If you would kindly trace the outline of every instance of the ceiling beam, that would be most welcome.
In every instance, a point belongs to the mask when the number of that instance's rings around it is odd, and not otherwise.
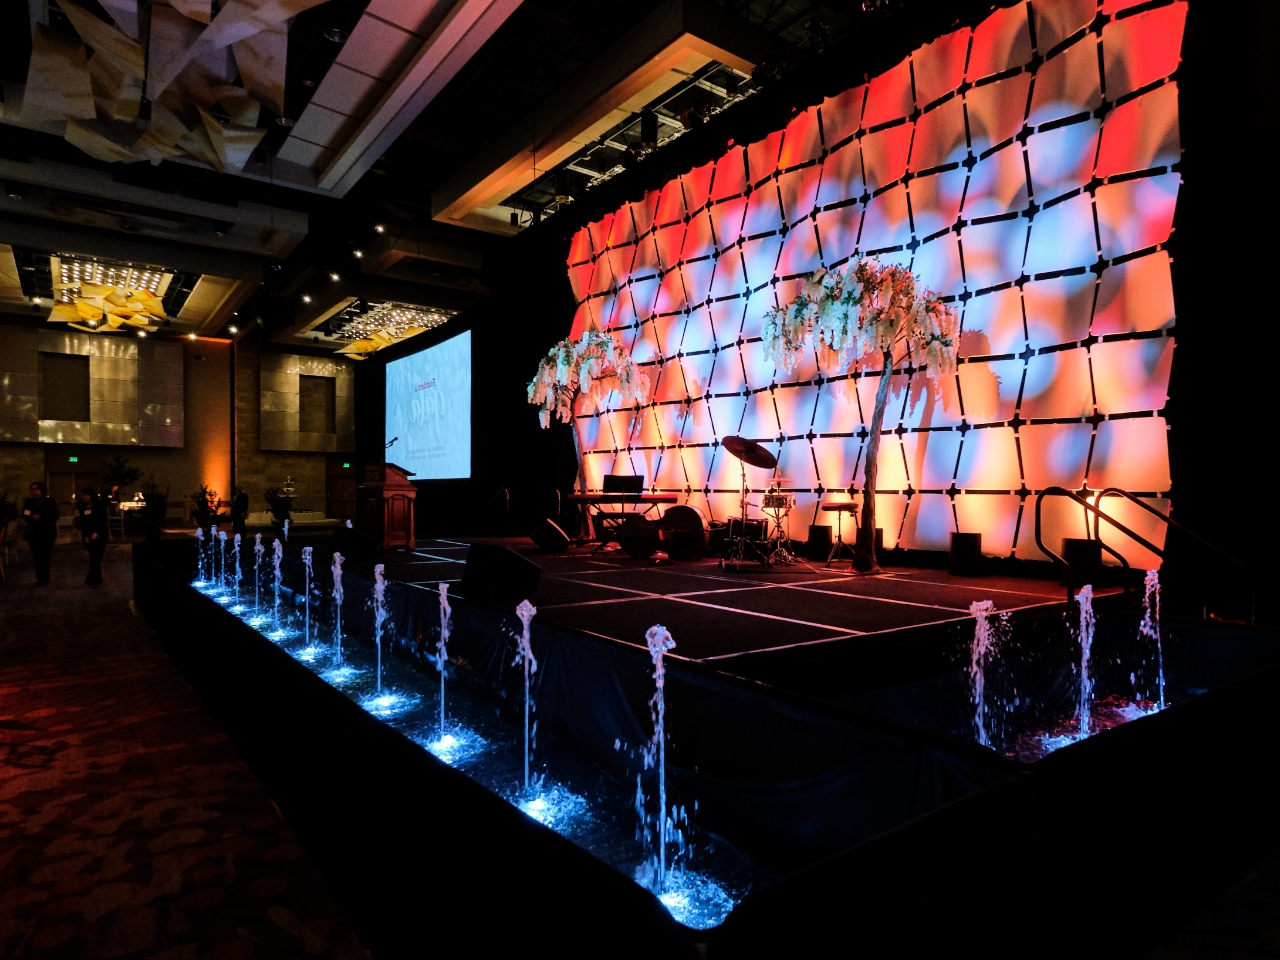
[[[338,151],[318,178],[318,187],[343,197],[473,56],[520,4],[520,0],[458,0],[348,140]]]
[[[484,151],[431,195],[434,219],[499,232],[510,232],[501,222],[475,214],[523,187],[580,149],[589,133],[593,140],[616,122],[615,111],[635,112],[637,98],[660,95],[664,81],[714,60],[744,72],[787,49],[785,43],[764,30],[706,0],[668,0],[566,82],[531,114],[497,137]]]

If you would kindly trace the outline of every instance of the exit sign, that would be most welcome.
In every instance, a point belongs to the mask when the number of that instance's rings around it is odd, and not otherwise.
[[[71,463],[77,463],[78,461],[78,457],[74,456],[70,456],[67,460]]]
[[[349,469],[350,467],[350,463],[348,462],[344,462],[343,464],[343,468],[345,469]]]

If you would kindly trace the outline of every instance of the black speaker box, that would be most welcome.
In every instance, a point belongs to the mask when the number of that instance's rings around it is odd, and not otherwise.
[[[806,560],[827,562],[831,552],[832,538],[832,529],[830,525],[810,525],[805,553]]]
[[[957,576],[979,576],[982,572],[982,560],[981,533],[968,533],[952,532],[950,536],[950,545],[948,561],[948,573]]]
[[[474,542],[470,547],[458,592],[467,600],[505,612],[512,612],[521,600],[530,598],[536,590],[540,579],[541,568],[535,563],[505,546]]]
[[[548,518],[536,528],[531,535],[533,542],[542,550],[551,553],[563,552],[570,544],[570,539],[560,526]]]

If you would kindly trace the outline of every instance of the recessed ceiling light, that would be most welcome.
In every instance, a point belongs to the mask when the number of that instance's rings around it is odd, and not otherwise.
[[[315,87],[315,81],[310,79],[304,79],[302,82],[303,85],[307,87]]]
[[[363,257],[363,252],[357,249],[352,252],[355,258],[359,259]]]
[[[189,339],[193,341],[197,340],[197,334],[193,332],[188,334],[188,339]]]
[[[234,325],[228,327],[228,332],[233,335],[238,334],[238,328]]]
[[[324,36],[331,41],[337,43],[342,43],[346,41],[348,36],[344,31],[337,27],[332,27],[324,30]]]
[[[308,295],[303,295],[302,300],[303,304],[309,304],[312,302],[312,298]]]
[[[42,297],[37,296],[33,298],[33,303],[38,306],[42,304]]]
[[[290,118],[281,116],[276,118],[276,122],[277,124],[287,128],[291,128],[295,125],[295,121]]]
[[[385,232],[385,227],[381,224],[377,224],[374,228],[377,233],[381,234]]]
[[[141,338],[145,338],[147,334],[145,330],[139,330],[138,333],[138,337]]]
[[[330,274],[331,280],[336,282],[340,280],[340,275],[335,272]]]

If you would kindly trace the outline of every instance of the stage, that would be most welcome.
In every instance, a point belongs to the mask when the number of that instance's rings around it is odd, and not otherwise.
[[[733,669],[727,661],[739,656],[857,637],[888,639],[897,633],[917,628],[971,620],[970,603],[990,599],[998,610],[1024,614],[1051,613],[1062,608],[1065,588],[1055,579],[1004,576],[956,577],[943,570],[917,567],[888,567],[875,576],[853,574],[848,560],[826,568],[819,562],[740,572],[725,571],[714,558],[678,563],[662,560],[634,560],[617,551],[595,553],[592,546],[574,547],[559,555],[540,551],[526,538],[482,541],[506,546],[541,567],[538,588],[529,599],[538,609],[539,622],[644,649],[644,632],[656,623],[668,627],[677,645],[671,656],[692,661],[710,661],[719,669]],[[466,539],[421,541],[414,551],[390,555],[386,576],[401,583],[427,585],[460,581],[469,548]],[[1098,588],[1097,594],[1118,592],[1118,588]]]

